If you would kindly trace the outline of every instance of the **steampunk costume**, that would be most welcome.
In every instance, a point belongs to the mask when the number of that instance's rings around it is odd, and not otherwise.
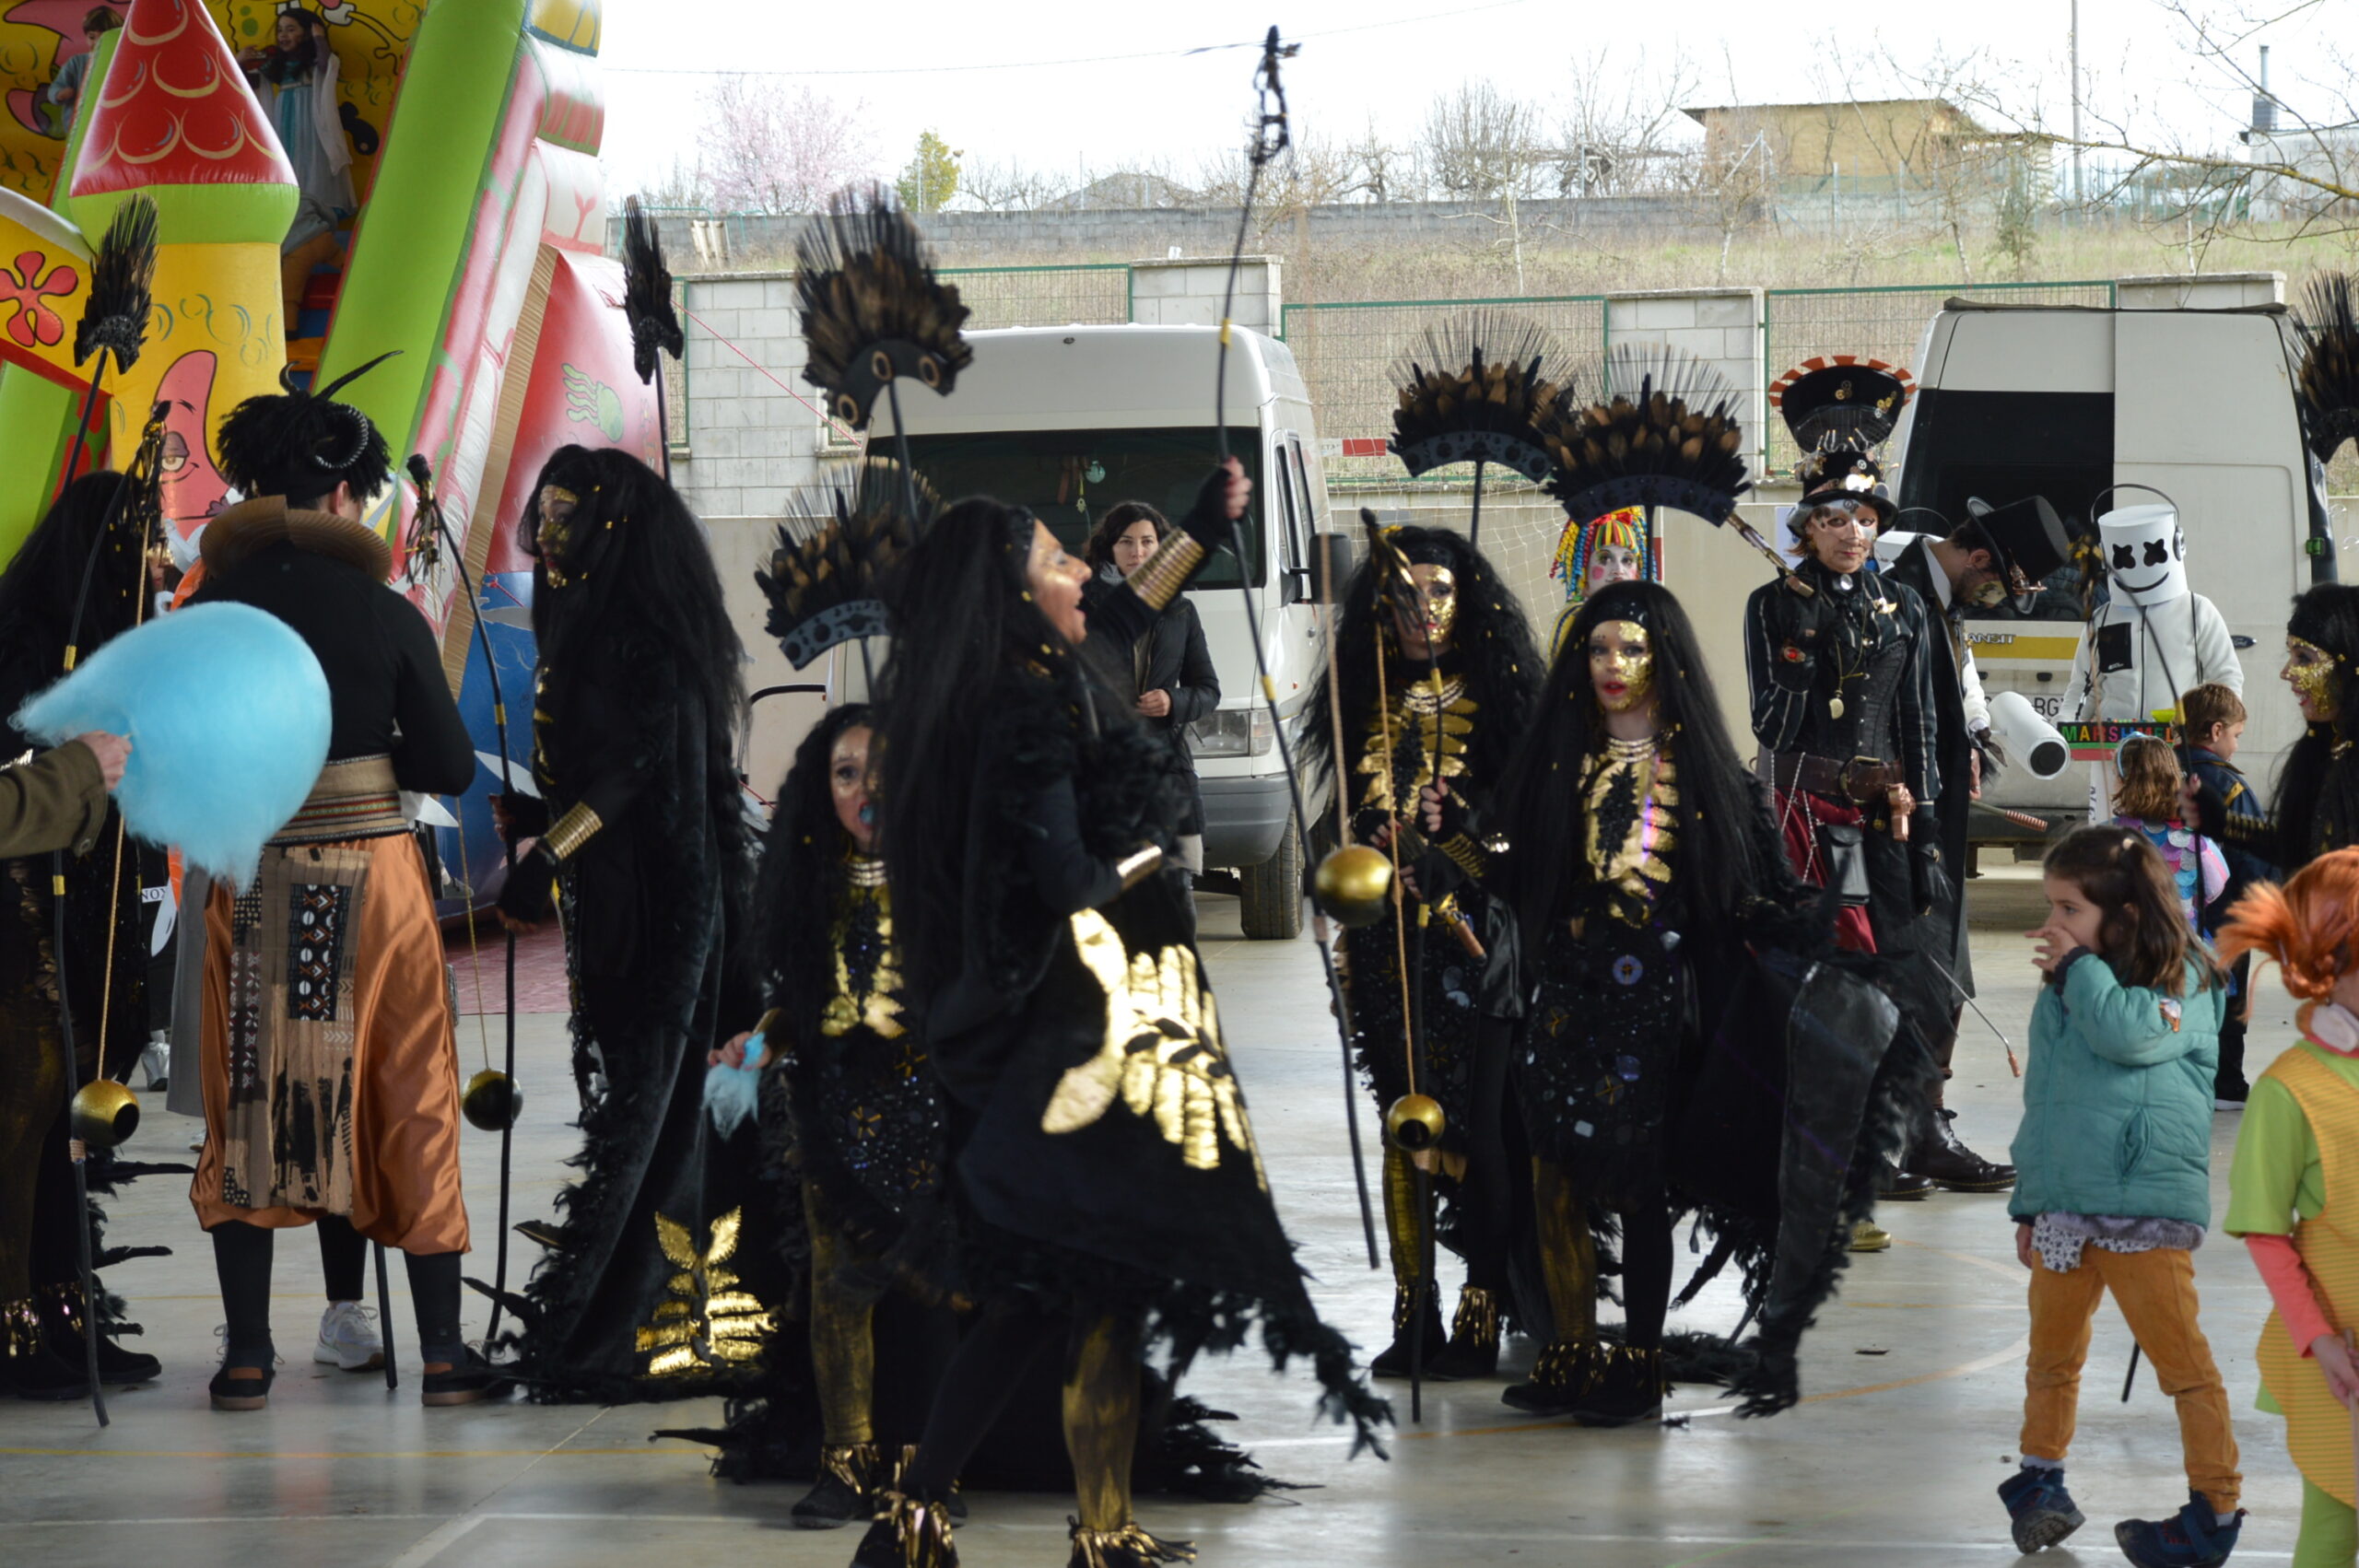
[[[2033,497],[1998,509],[1969,500],[1967,520],[1947,538],[1887,535],[1878,545],[1884,579],[1915,591],[1939,632],[1925,646],[1932,698],[1931,713],[1940,790],[1935,805],[1942,864],[1955,869],[1945,895],[1924,916],[1924,949],[1947,969],[1959,993],[1946,1010],[1946,1026],[1929,1039],[1946,1080],[1956,1042],[1958,1019],[1974,983],[1966,919],[1964,867],[1967,864],[1971,806],[1978,777],[2001,765],[1991,736],[1988,705],[1964,626],[1968,611],[2036,597],[2045,578],[2067,563],[2071,544],[2060,518],[2044,499]],[[2000,1191],[2013,1181],[2013,1167],[1984,1160],[1963,1144],[1938,1096],[1906,1163],[1908,1168],[1956,1191]],[[1978,554],[1989,557],[1987,568],[1968,564]]]
[[[1672,1302],[1674,1217],[1693,1211],[1716,1242],[1681,1303],[1734,1257],[1762,1330],[1731,1378],[1752,1413],[1772,1413],[1798,1397],[1794,1347],[1832,1285],[1851,1223],[1872,1205],[1875,1171],[1903,1135],[1899,1109],[1922,1089],[1924,1052],[1872,985],[1832,961],[1819,901],[1790,873],[1761,796],[1723,732],[1692,628],[1672,595],[1653,584],[1618,582],[1600,590],[1578,614],[1495,810],[1500,830],[1516,848],[1500,872],[1524,932],[1532,1008],[1513,1059],[1516,1101],[1531,1135],[1541,1254],[1554,1329],[1527,1382],[1507,1390],[1507,1403],[1600,1426],[1652,1419],[1665,1393],[1664,1322]],[[1626,1316],[1619,1344],[1600,1336],[1595,1313],[1600,1255],[1617,1246]],[[1624,736],[1609,715],[1649,723],[1649,733]]]
[[[557,1197],[562,1223],[543,1232],[550,1249],[519,1302],[518,1364],[535,1399],[609,1401],[677,1397],[742,1385],[769,1325],[767,1306],[781,1281],[762,1272],[759,1252],[739,1254],[743,1197],[759,1164],[752,1137],[710,1141],[701,1110],[705,1057],[730,1022],[753,1016],[752,985],[734,959],[752,872],[733,746],[742,709],[741,651],[701,531],[675,491],[642,463],[618,451],[564,447],[545,464],[519,541],[534,557],[534,774],[541,798],[505,797],[511,832],[538,835],[500,893],[502,915],[527,923],[546,918],[555,882],[566,938],[575,1081],[581,1106],[581,1177]]]
[[[274,1375],[267,1307],[274,1231],[338,1216],[365,1236],[406,1253],[430,1405],[472,1402],[500,1387],[459,1337],[459,1258],[470,1243],[457,1162],[459,1090],[447,978],[425,865],[400,810],[400,790],[455,794],[472,779],[476,763],[425,618],[386,585],[391,552],[352,512],[311,509],[311,501],[355,508],[391,479],[384,439],[358,410],[331,400],[339,381],[320,392],[252,398],[232,412],[220,435],[223,472],[254,498],[220,514],[204,533],[205,583],[189,603],[244,603],[283,619],[311,648],[327,679],[333,713],[328,761],[305,804],[266,846],[253,881],[241,891],[217,883],[206,904],[201,1080],[207,1133],[190,1199],[213,1240],[229,1327],[224,1363],[211,1388],[217,1410],[261,1409]]]
[[[1,848],[15,858],[0,865],[0,1388],[33,1399],[80,1398],[85,1389],[83,1334],[90,1317],[78,1274],[76,1226],[94,1222],[79,1212],[68,1154],[54,903],[48,851],[64,851],[66,997],[75,1012],[76,1082],[88,1082],[101,1052],[110,1073],[126,1073],[147,1037],[141,871],[158,872],[160,857],[116,839],[116,819],[95,757],[85,746],[69,744],[0,772]],[[137,522],[121,515],[122,477],[102,473],[74,483],[0,574],[0,715],[14,715],[26,699],[63,675],[68,641],[88,653],[134,624],[145,573]],[[102,1333],[99,1362],[102,1382],[147,1381],[160,1371],[156,1358],[124,1350]],[[102,1152],[87,1167],[92,1181],[103,1185],[120,1163]],[[99,555],[77,632],[74,616],[95,544]],[[13,727],[3,728],[10,755],[26,749]]]
[[[1332,766],[1338,719],[1344,733],[1335,791],[1351,844],[1392,844],[1417,889],[1376,923],[1345,932],[1340,950],[1356,1059],[1382,1113],[1414,1092],[1438,1101],[1446,1120],[1428,1168],[1446,1205],[1441,1235],[1466,1258],[1468,1271],[1446,1349],[1436,1292],[1423,1277],[1423,1226],[1411,1156],[1388,1140],[1382,1174],[1387,1235],[1395,1285],[1394,1343],[1373,1363],[1379,1375],[1407,1375],[1415,1335],[1424,1334],[1420,1363],[1441,1376],[1486,1375],[1496,1364],[1510,1231],[1503,1103],[1506,1027],[1485,1023],[1514,1010],[1491,977],[1487,954],[1503,942],[1498,913],[1483,886],[1492,856],[1473,825],[1529,723],[1541,667],[1520,607],[1479,551],[1458,534],[1434,528],[1387,529],[1346,590],[1337,632],[1338,689],[1315,694],[1303,732],[1313,766]],[[1430,832],[1420,802],[1437,788],[1442,826]],[[1430,637],[1404,626],[1398,600],[1415,593],[1405,613],[1430,622]]]

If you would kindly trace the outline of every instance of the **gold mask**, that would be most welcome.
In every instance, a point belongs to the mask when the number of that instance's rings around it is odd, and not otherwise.
[[[1448,567],[1420,564],[1408,568],[1411,583],[1417,591],[1426,639],[1431,650],[1437,654],[1448,650],[1458,608],[1458,598],[1454,574]]]
[[[2332,654],[2306,640],[2289,636],[2287,639],[2288,659],[2280,675],[2294,690],[2308,697],[2318,720],[2332,720],[2338,713],[2335,672],[2339,661]]]
[[[580,501],[577,494],[555,484],[543,486],[536,499],[540,519],[535,539],[547,579],[555,586],[564,587],[569,579],[563,566],[571,538],[570,521]]]
[[[1588,656],[1592,686],[1602,707],[1610,712],[1627,712],[1640,706],[1651,694],[1654,665],[1649,634],[1643,626],[1627,620],[1602,623],[1592,635]],[[1611,694],[1604,689],[1610,684],[1620,688]]]

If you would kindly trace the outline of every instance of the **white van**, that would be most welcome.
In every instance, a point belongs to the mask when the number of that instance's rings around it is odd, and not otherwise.
[[[2311,555],[2309,540],[2330,538],[2323,486],[2304,445],[2292,380],[2298,355],[2291,316],[2278,304],[2214,310],[1989,305],[1953,298],[1931,322],[1917,358],[1918,390],[1895,437],[1900,506],[1927,508],[1954,523],[1972,496],[2000,506],[2033,494],[2046,496],[2075,532],[2095,532],[2092,512],[2109,486],[2151,485],[2177,504],[2188,543],[2190,582],[2221,610],[2239,650],[2251,720],[2236,763],[2264,791],[2301,726],[2294,703],[2276,681],[2290,597],[2334,572],[2332,554]],[[2085,623],[2079,605],[2079,568],[2069,567],[2050,579],[2029,617],[2006,607],[1972,615],[1967,631],[1987,689],[2021,691],[2046,718],[2072,718],[2069,676]],[[1988,808],[2006,807],[2058,825],[2086,813],[2087,772],[2076,766],[2043,785],[2013,769],[1986,790],[1971,830],[1978,843],[2040,837]],[[2151,492],[2127,488],[2101,507],[2153,502]],[[1921,531],[1936,527],[1920,514],[1898,524]]]
[[[981,494],[1029,508],[1074,549],[1107,509],[1123,500],[1146,500],[1175,520],[1191,506],[1213,460],[1217,328],[1131,324],[985,330],[968,335],[975,357],[950,397],[904,397],[913,464],[943,497]],[[1254,483],[1254,502],[1243,527],[1242,579],[1250,589],[1290,744],[1320,672],[1319,612],[1312,603],[1311,552],[1326,511],[1325,485],[1307,390],[1285,343],[1233,327],[1225,380],[1228,445]],[[1237,872],[1249,939],[1290,939],[1300,930],[1303,846],[1255,669],[1236,559],[1210,562],[1191,589],[1222,687],[1218,710],[1189,731],[1205,803],[1205,864]]]

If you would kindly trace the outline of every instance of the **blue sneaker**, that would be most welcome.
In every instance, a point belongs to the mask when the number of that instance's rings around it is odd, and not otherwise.
[[[2190,1492],[2190,1502],[2174,1517],[2159,1520],[2124,1520],[2115,1527],[2116,1540],[2130,1562],[2141,1568],[2212,1568],[2227,1561],[2237,1541],[2246,1511],[2239,1509],[2230,1524],[2218,1525],[2214,1509],[2200,1493]]]
[[[2009,1511],[2014,1545],[2026,1555],[2060,1543],[2086,1522],[2066,1488],[2061,1468],[2025,1467],[1999,1485],[1998,1494]]]

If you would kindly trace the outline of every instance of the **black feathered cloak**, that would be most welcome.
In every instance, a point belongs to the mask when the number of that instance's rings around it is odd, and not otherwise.
[[[1332,1415],[1356,1421],[1365,1440],[1386,1411],[1353,1374],[1349,1344],[1317,1318],[1273,1205],[1176,877],[1159,872],[1090,908],[1059,909],[1050,882],[1058,859],[1116,862],[1148,842],[1168,849],[1183,802],[1170,751],[1090,688],[1028,669],[1011,669],[999,679],[970,799],[962,975],[929,1016],[929,1048],[952,1106],[954,1191],[961,1211],[960,1287],[980,1301],[1019,1293],[1055,1308],[1144,1312],[1150,1341],[1167,1341],[1175,1369],[1201,1350],[1236,1348],[1256,1327],[1274,1361],[1310,1356]],[[1070,791],[1069,824],[1042,811]]]
[[[559,877],[583,1148],[571,1163],[583,1174],[559,1195],[560,1237],[525,1287],[513,1347],[534,1398],[618,1401],[725,1391],[746,1380],[750,1360],[663,1357],[681,1311],[708,1332],[702,1341],[747,1345],[752,1324],[707,1322],[702,1301],[674,1287],[691,1269],[680,1250],[721,1263],[757,1296],[776,1292],[757,1248],[727,1260],[712,1255],[756,1181],[759,1154],[748,1131],[725,1141],[703,1130],[704,1059],[729,1022],[751,1015],[750,988],[733,943],[751,879],[734,770],[716,737],[726,732],[726,716],[708,713],[680,654],[661,637],[616,614],[621,625],[581,628],[564,648],[571,666],[544,661],[536,699],[537,771],[552,821],[578,803],[592,802],[604,825],[563,863]]]

